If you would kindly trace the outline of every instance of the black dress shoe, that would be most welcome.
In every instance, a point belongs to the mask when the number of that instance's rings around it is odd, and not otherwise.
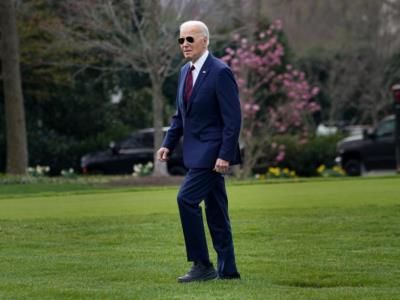
[[[218,279],[222,280],[226,280],[239,279],[241,278],[239,272],[238,274],[237,272],[232,274],[226,275],[220,275],[219,274]]]
[[[186,274],[178,278],[178,282],[181,283],[187,283],[197,281],[204,281],[211,280],[217,278],[217,273],[212,264],[207,265],[200,263],[194,263],[190,271]]]

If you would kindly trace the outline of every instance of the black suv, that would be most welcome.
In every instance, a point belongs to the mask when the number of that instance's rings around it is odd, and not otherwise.
[[[396,165],[395,152],[395,116],[392,115],[385,118],[371,131],[364,131],[362,135],[350,136],[340,141],[337,145],[337,151],[338,155],[336,160],[350,176],[360,176],[364,171],[377,170],[384,170],[395,169]]]
[[[112,142],[111,141],[109,149],[99,152],[86,154],[81,159],[81,166],[83,174],[133,174],[133,166],[140,163],[145,164],[149,162],[153,162],[154,149],[153,148],[154,140],[153,142],[154,130],[152,127],[147,129],[143,129],[136,132],[126,139],[116,143]],[[176,148],[167,163],[168,172],[172,175],[185,175],[187,170],[185,168],[183,164],[182,148],[180,143]],[[169,127],[164,127],[163,129],[164,135]]]

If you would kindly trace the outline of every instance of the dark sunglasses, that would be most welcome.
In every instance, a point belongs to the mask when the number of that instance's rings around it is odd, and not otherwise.
[[[192,43],[194,42],[194,38],[191,36],[187,36],[186,38],[180,37],[182,38],[178,38],[178,43],[182,45],[185,41],[185,38],[188,43]]]

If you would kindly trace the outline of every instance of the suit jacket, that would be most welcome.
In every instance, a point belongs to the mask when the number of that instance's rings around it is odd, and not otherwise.
[[[183,134],[183,153],[184,163],[187,168],[213,168],[218,157],[227,161],[232,165],[241,163],[240,151],[238,142],[241,125],[241,112],[237,85],[232,72],[228,66],[220,60],[209,54],[199,73],[187,106],[183,99],[183,95],[186,75],[190,69],[190,63],[185,64],[180,70],[176,102],[177,108],[176,114],[173,116],[170,128],[167,133],[162,146],[168,148],[171,153]]]

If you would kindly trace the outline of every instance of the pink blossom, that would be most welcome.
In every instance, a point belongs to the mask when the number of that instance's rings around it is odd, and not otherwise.
[[[225,55],[227,56],[223,56],[221,59],[225,62],[229,62],[231,58],[231,56],[229,55]]]
[[[283,24],[282,20],[278,19],[276,20],[275,21],[275,26],[277,30],[281,30],[283,26]]]
[[[320,110],[320,105],[314,102],[310,102],[312,103],[309,103],[308,108],[310,112],[315,112]]]
[[[231,48],[230,47],[225,50],[228,54],[232,55],[236,52]]]
[[[318,87],[314,87],[311,92],[312,95],[315,96],[319,93],[319,88]]]
[[[243,78],[239,78],[238,77],[237,82],[239,86],[243,86],[245,84],[245,80]]]
[[[284,151],[280,151],[282,152],[279,152],[275,159],[277,162],[280,162],[284,160],[285,156],[285,152]]]
[[[271,128],[271,134],[282,133],[292,130],[302,134],[302,138],[306,140],[307,127],[305,121],[308,114],[320,109],[320,105],[311,100],[319,92],[319,88],[310,86],[305,77],[305,73],[295,68],[290,64],[285,66],[282,61],[285,56],[285,49],[278,35],[278,31],[282,29],[282,20],[275,20],[267,30],[260,31],[258,35],[261,40],[250,41],[238,35],[234,36],[235,47],[226,49],[224,59],[230,66],[238,83],[243,114],[243,137],[246,147],[254,147],[257,143],[257,139],[270,139],[272,136],[259,136],[262,127]],[[276,158],[279,162],[285,158],[285,148],[279,147],[279,152]],[[278,148],[277,143],[271,143],[272,148]],[[272,103],[268,103],[268,99],[277,99]]]
[[[280,133],[284,133],[286,131],[287,127],[283,125],[281,125],[278,129],[278,130]]]

